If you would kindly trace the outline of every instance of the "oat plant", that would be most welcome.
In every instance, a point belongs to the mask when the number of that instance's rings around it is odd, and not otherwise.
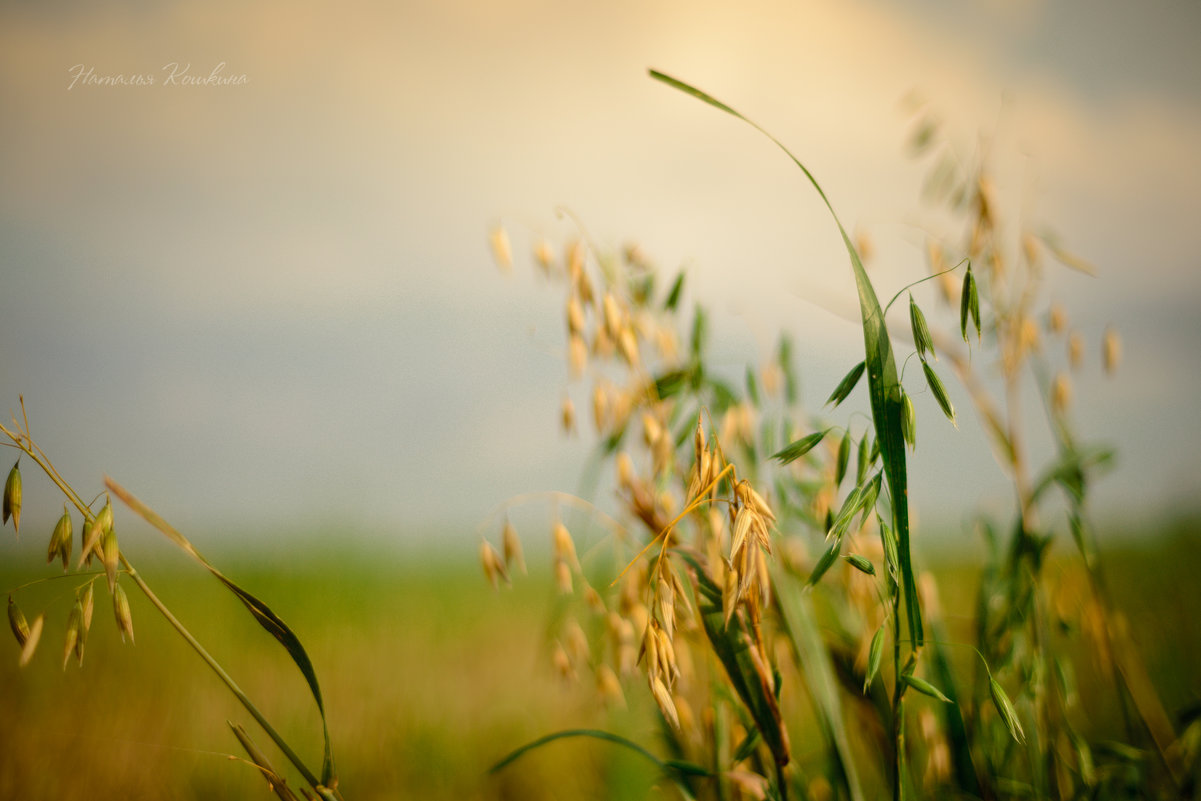
[[[552,629],[551,659],[561,677],[590,680],[603,702],[622,705],[631,693],[653,700],[662,738],[655,749],[604,730],[580,729],[551,733],[508,754],[492,771],[510,770],[521,757],[565,738],[588,737],[616,743],[653,762],[678,797],[690,799],[1047,798],[1173,797],[1193,752],[1178,741],[1107,599],[1086,505],[1089,483],[1109,452],[1083,445],[1071,431],[1067,380],[1043,351],[1036,316],[1044,297],[1033,239],[1025,238],[1025,269],[1005,271],[1003,238],[982,160],[947,196],[969,231],[964,245],[932,234],[930,269],[882,305],[857,248],[812,173],[787,148],[731,107],[677,79],[652,71],[651,77],[752,125],[782,150],[824,201],[846,250],[858,294],[864,353],[816,413],[799,409],[793,345],[781,336],[775,359],[734,380],[710,364],[707,314],[699,304],[688,313],[684,272],[662,286],[653,265],[637,246],[611,255],[580,239],[569,244],[561,261],[547,242],[533,256],[541,272],[565,288],[566,358],[571,383],[560,411],[565,430],[577,428],[574,394],[587,387],[600,460],[615,472],[618,513],[578,500],[608,534],[579,553],[563,518],[552,526],[552,569],[561,599]],[[960,421],[940,372],[947,368],[963,383],[1015,489],[1015,516],[1006,545],[995,523],[980,523],[992,553],[981,578],[975,640],[953,639],[941,614],[935,581],[917,568],[908,502],[907,452],[918,444],[913,393],[929,392],[952,426]],[[1114,684],[1128,722],[1126,741],[1094,747],[1071,683],[1069,648],[1092,647]],[[1058,528],[1068,528],[1090,579],[1091,596],[1076,618],[1053,611],[1054,577],[1043,570]],[[1027,376],[1043,399],[1058,456],[1038,472],[1029,463],[1026,425],[1016,418]],[[494,584],[508,580],[524,556],[507,511],[498,515],[500,546],[481,542],[483,569]],[[928,281],[945,287],[947,306],[927,316],[910,291]],[[1078,345],[1057,305],[1045,316],[1047,330]],[[867,409],[830,419],[866,383]],[[491,241],[498,261],[508,267],[512,257],[507,236],[498,228]],[[887,314],[898,299],[908,307],[907,325],[891,332]],[[1000,363],[1001,399],[994,399],[993,362]],[[1118,343],[1111,332],[1104,345],[1111,363]],[[1066,500],[1048,504],[1056,489]]]
[[[118,483],[106,477],[104,491],[88,501],[61,474],[31,434],[24,398],[20,398],[21,419],[0,425],[0,432],[8,441],[3,443],[19,454],[6,479],[3,501],[3,523],[11,521],[18,536],[24,494],[20,468],[23,460],[44,472],[64,498],[63,512],[50,535],[47,564],[61,563],[62,570],[78,582],[63,634],[62,669],[73,661],[82,666],[97,597],[96,584],[108,593],[121,639],[134,642],[134,628],[126,585],[141,593],[217,676],[279,750],[303,783],[295,789],[288,784],[287,773],[276,770],[242,725],[231,722],[230,728],[253,766],[262,773],[271,791],[285,801],[308,799],[340,800],[322,697],[313,665],[296,635],[267,605],[221,573],[178,531]],[[292,748],[229,674],[153,591],[119,543],[112,497],[141,517],[207,570],[237,597],[258,623],[283,646],[303,674],[322,717],[325,747],[319,776]],[[18,600],[22,590],[55,579],[47,577],[31,581],[8,592],[7,608],[10,625],[20,650],[19,661],[22,667],[30,666],[49,626],[45,610],[29,621]],[[74,550],[76,518],[80,521],[79,551]]]

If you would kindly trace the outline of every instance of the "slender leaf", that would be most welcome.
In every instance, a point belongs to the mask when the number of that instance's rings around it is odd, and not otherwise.
[[[685,272],[681,271],[677,276],[674,281],[664,304],[664,309],[668,311],[674,311],[677,307],[681,296],[685,278]]]

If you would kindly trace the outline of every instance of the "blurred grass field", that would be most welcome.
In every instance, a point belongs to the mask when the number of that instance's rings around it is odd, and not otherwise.
[[[323,686],[342,790],[348,799],[654,798],[655,768],[621,747],[586,739],[555,742],[491,777],[487,768],[511,750],[542,735],[567,728],[594,727],[622,733],[654,749],[656,741],[651,704],[643,681],[626,682],[627,710],[604,710],[590,688],[571,685],[553,673],[545,635],[554,598],[552,582],[531,553],[532,574],[495,593],[484,581],[471,548],[440,553],[379,554],[323,546],[214,557],[227,573],[273,608],[305,642]],[[229,758],[238,749],[225,721],[243,722],[263,747],[269,745],[229,693],[145,601],[131,592],[137,643],[121,645],[106,597],[98,587],[96,615],[82,667],[61,668],[62,631],[79,576],[20,590],[17,596],[29,616],[47,611],[46,632],[32,665],[18,670],[15,641],[0,649],[0,798],[193,799],[272,797],[251,765]],[[1197,524],[1180,524],[1139,541],[1129,536],[1103,552],[1109,583],[1170,716],[1201,700],[1201,629],[1195,622],[1201,607],[1201,540]],[[134,558],[142,574],[312,764],[320,762],[320,721],[298,671],[278,646],[208,574],[163,549],[152,548],[147,558]],[[974,604],[975,568],[965,560],[932,563],[928,551],[926,562],[940,579],[944,613],[951,636],[968,621]],[[1109,688],[1082,669],[1078,686],[1095,732],[1121,724]],[[6,590],[55,571],[38,567],[37,551],[25,542],[18,550],[6,545],[0,587]]]

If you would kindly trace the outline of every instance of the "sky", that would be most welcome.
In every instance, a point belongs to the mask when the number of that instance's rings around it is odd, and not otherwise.
[[[689,299],[714,309],[717,359],[736,373],[769,354],[781,329],[795,338],[804,401],[818,407],[861,348],[851,277],[832,221],[794,166],[753,130],[646,77],[653,67],[697,85],[753,118],[808,163],[847,226],[872,237],[874,278],[883,297],[924,273],[923,164],[907,156],[908,98],[921,96],[965,155],[990,140],[1005,211],[1023,222],[1047,222],[1097,273],[1055,272],[1048,285],[1091,345],[1089,366],[1077,377],[1075,418],[1084,437],[1114,445],[1120,460],[1096,493],[1097,514],[1112,523],[1196,508],[1201,442],[1197,419],[1201,217],[1201,9],[1182,2],[834,2],[388,3],[214,3],[14,4],[0,6],[0,399],[6,418],[24,396],[34,437],[85,495],[109,474],[182,528],[214,540],[307,534],[468,543],[495,523],[494,510],[519,493],[575,489],[591,440],[559,436],[556,417],[564,393],[586,396],[564,376],[561,295],[538,280],[527,254],[542,237],[560,245],[578,232],[566,208],[602,249],[636,242],[666,271],[688,268]],[[1005,484],[973,423],[943,426],[929,397],[920,400],[921,437],[911,465],[915,515],[956,524],[981,507],[1007,511]],[[26,525],[53,525],[58,501],[26,468]],[[1096,352],[1101,333],[1111,323],[1123,334],[1124,362],[1116,378],[1103,377]],[[487,235],[498,224],[510,232],[518,263],[510,276],[494,268]],[[138,77],[143,85],[89,85],[86,75]],[[181,75],[230,80],[185,86]]]

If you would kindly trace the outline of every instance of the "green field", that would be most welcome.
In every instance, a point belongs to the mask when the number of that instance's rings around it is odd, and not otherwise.
[[[497,593],[485,584],[471,548],[433,558],[416,554],[377,557],[365,550],[338,557],[306,551],[219,560],[228,574],[272,606],[305,642],[323,685],[342,789],[347,798],[656,798],[654,766],[617,746],[586,739],[556,742],[490,777],[486,769],[507,752],[543,734],[568,728],[593,727],[620,732],[656,751],[658,741],[646,682],[636,675],[623,685],[630,709],[606,711],[591,688],[564,681],[553,672],[546,636],[555,597],[547,570],[539,570]],[[250,764],[229,757],[239,751],[225,721],[243,722],[263,747],[269,744],[221,684],[140,597],[132,596],[137,645],[122,645],[99,586],[96,615],[82,666],[60,670],[62,630],[78,576],[20,591],[27,612],[47,611],[47,630],[33,664],[20,671],[14,641],[0,651],[0,699],[4,723],[0,744],[0,798],[189,799],[272,798]],[[1201,630],[1194,622],[1201,600],[1196,574],[1201,555],[1196,526],[1181,526],[1141,547],[1129,544],[1104,552],[1108,581],[1170,716],[1201,698]],[[204,571],[155,551],[138,569],[311,763],[320,763],[320,723],[296,666],[229,595]],[[1099,737],[1123,724],[1106,679],[1078,664],[1078,687],[1091,718],[1077,724]],[[937,564],[948,630],[965,622],[954,610],[970,608],[975,576],[971,564]],[[7,590],[35,576],[56,575],[28,560],[18,564],[9,549],[0,585]]]

